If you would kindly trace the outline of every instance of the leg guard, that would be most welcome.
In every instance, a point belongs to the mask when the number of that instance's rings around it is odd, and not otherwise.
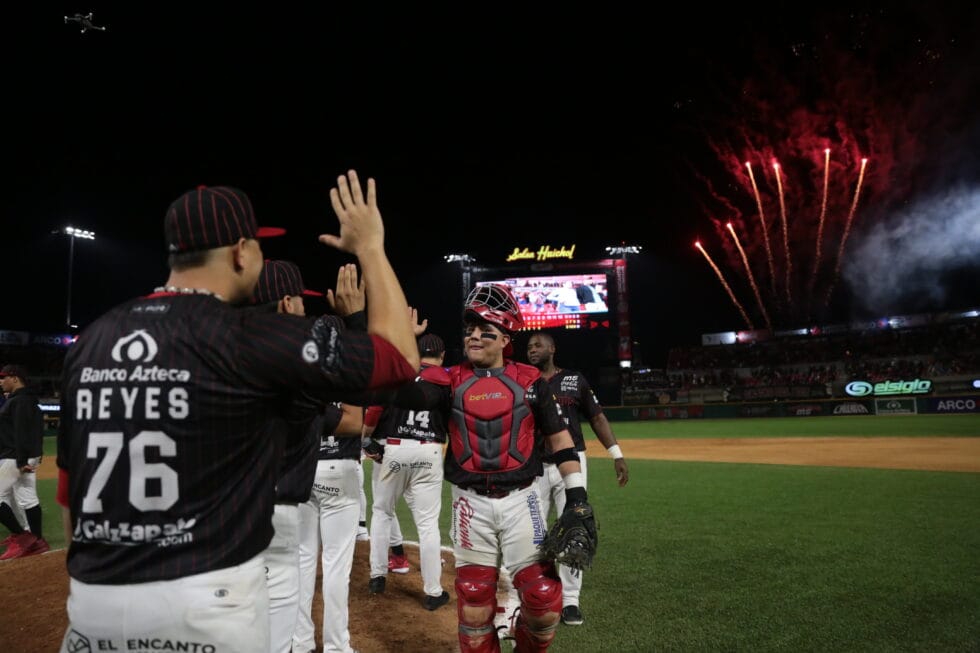
[[[521,609],[515,629],[516,649],[518,653],[546,652],[554,636],[559,621],[562,604],[562,586],[553,564],[549,562],[540,562],[527,566],[514,576],[514,585],[518,590],[521,602]]]
[[[458,636],[462,653],[500,653],[499,642],[493,622],[496,611],[496,599],[498,572],[496,568],[478,565],[466,565],[457,568],[455,584],[459,630]]]

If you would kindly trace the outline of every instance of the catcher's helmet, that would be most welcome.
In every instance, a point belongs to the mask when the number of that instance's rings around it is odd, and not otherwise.
[[[494,325],[511,334],[525,327],[517,302],[506,285],[491,283],[476,286],[469,294],[464,304],[464,320],[469,314]]]

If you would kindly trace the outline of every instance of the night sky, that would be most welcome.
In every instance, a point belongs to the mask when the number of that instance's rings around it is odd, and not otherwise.
[[[289,235],[264,247],[267,256],[297,261],[311,287],[332,286],[336,267],[348,258],[317,243],[315,235],[337,229],[327,192],[347,167],[377,179],[390,256],[412,302],[433,317],[435,331],[453,328],[455,271],[441,259],[448,252],[469,252],[483,265],[500,265],[512,247],[577,246],[576,258],[602,257],[604,246],[624,242],[643,245],[643,254],[629,259],[634,333],[650,362],[661,365],[669,346],[700,343],[700,333],[746,328],[746,321],[693,243],[700,238],[754,326],[764,327],[763,308],[777,328],[905,313],[980,307],[980,42],[980,11],[954,3],[883,3],[833,11],[820,5],[744,5],[717,13],[700,4],[671,7],[674,17],[606,2],[584,8],[464,5],[448,10],[280,3],[205,9],[172,3],[127,3],[127,7],[69,4],[5,10],[6,71],[2,258],[5,268],[0,328],[64,333],[68,238],[50,232],[70,224],[97,232],[96,242],[76,242],[72,320],[83,326],[116,303],[150,291],[166,279],[161,220],[170,201],[198,184],[239,186],[251,196],[261,224],[287,227]],[[772,275],[744,162],[754,165],[771,239]],[[832,151],[821,261],[814,259],[826,149]],[[82,34],[62,16],[91,10],[108,31]],[[760,302],[724,224],[730,220],[739,234],[760,292]],[[773,158],[781,163],[788,227],[784,244]],[[850,228],[847,223],[862,156],[870,159]],[[837,273],[837,249],[846,230],[849,238]]]

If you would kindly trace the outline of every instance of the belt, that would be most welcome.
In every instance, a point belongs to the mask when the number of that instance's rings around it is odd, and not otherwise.
[[[390,438],[386,438],[386,445],[403,445],[412,446],[426,444],[441,444],[439,441],[426,439],[427,440],[421,440],[413,438],[409,438],[401,439],[400,438]]]
[[[516,486],[512,486],[492,487],[488,488],[482,487],[467,487],[463,489],[488,498],[503,498],[513,493],[527,488],[534,482],[531,480],[522,485]]]

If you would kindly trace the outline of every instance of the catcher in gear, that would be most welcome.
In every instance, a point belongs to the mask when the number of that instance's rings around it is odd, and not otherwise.
[[[516,651],[545,652],[554,638],[562,606],[562,588],[555,566],[539,546],[546,538],[547,528],[535,479],[542,474],[541,450],[546,445],[565,482],[567,504],[583,520],[591,514],[578,457],[559,404],[537,368],[511,361],[513,335],[525,326],[516,301],[505,285],[487,284],[474,288],[464,304],[464,362],[451,368],[431,367],[423,371],[416,383],[405,385],[396,393],[395,404],[409,409],[441,409],[448,417],[449,434],[443,474],[452,486],[451,536],[457,568],[455,585],[461,651],[465,653],[497,653],[501,648],[494,624],[497,598],[498,564],[503,564],[517,589],[521,606],[515,625]],[[595,542],[579,535],[568,516],[564,535],[557,540],[563,561],[583,563],[591,562]]]

